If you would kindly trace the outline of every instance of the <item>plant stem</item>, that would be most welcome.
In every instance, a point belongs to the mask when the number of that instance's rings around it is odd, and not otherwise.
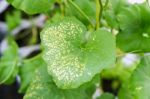
[[[102,1],[100,0],[96,0],[96,28],[97,30],[100,26],[100,22],[102,15],[103,8]]]
[[[71,6],[73,6],[86,18],[92,26],[93,28],[94,26],[90,19],[80,8],[80,7],[71,0],[68,0],[69,3],[73,5]]]
[[[63,1],[60,5],[61,13],[63,17],[65,15],[65,11]]]
[[[32,28],[32,35],[31,44],[35,44],[37,42],[37,38],[38,34],[37,27],[34,25]]]

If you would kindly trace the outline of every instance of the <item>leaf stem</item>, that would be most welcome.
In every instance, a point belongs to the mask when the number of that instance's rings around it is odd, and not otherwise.
[[[63,1],[60,5],[61,12],[62,16],[65,16],[65,11],[64,4]]]
[[[57,0],[56,2],[59,4],[61,12],[61,14],[64,18],[65,14],[65,5],[64,7],[65,3],[64,5],[64,0]]]
[[[32,31],[32,35],[31,42],[29,43],[34,44],[37,42],[37,38],[38,34],[37,27],[34,25],[33,24]]]
[[[88,16],[80,9],[80,7],[71,0],[68,0],[69,3],[73,5],[71,6],[73,6],[86,18],[92,26],[93,28],[94,26],[92,22]]]
[[[97,29],[101,26],[100,21],[102,16],[103,8],[102,1],[100,0],[96,0],[96,29]]]

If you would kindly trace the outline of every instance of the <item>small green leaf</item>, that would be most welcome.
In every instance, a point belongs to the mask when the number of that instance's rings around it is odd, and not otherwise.
[[[16,76],[18,69],[17,65],[18,61],[18,48],[15,42],[14,41],[10,41],[8,45],[9,45],[7,49],[5,50],[3,55],[1,59],[0,57],[0,84],[4,83],[8,84],[13,82]]]
[[[7,0],[8,2],[14,6],[14,7],[22,10],[29,14],[35,14],[48,11],[53,4],[55,0]]]
[[[115,40],[111,33],[110,33],[105,30],[98,30],[93,33],[89,36],[89,40],[85,41],[86,28],[85,27],[81,22],[76,19],[72,18],[65,18],[65,19],[59,22],[52,24],[49,25],[45,28],[44,29],[41,34],[42,43],[44,47],[45,48],[43,57],[46,62],[48,66],[48,72],[53,78],[57,86],[64,89],[75,88],[79,87],[82,84],[91,80],[96,74],[101,72],[101,70],[108,67],[113,65],[115,61]]]
[[[28,90],[27,91],[26,96],[25,94],[24,99],[89,99],[88,96],[83,89],[79,88],[81,89],[64,90],[57,88],[57,86],[53,83],[52,78],[48,75],[46,67],[43,66],[41,67],[37,70],[35,75],[36,75]]]
[[[19,74],[21,81],[21,85],[19,91],[19,92],[23,93],[24,92],[25,93],[27,89],[29,86],[29,85],[33,79],[35,75],[34,74],[35,70],[39,67],[44,65],[45,66],[46,65],[43,59],[42,58],[41,54],[39,55],[34,57],[30,59],[24,60],[24,62],[22,64],[19,69]]]
[[[133,5],[129,7],[123,9],[119,15],[118,16],[118,21],[120,25],[120,32],[117,36],[117,46],[123,50],[123,51],[128,52],[149,52],[150,50],[150,18],[150,9],[144,4],[142,5]]]
[[[150,56],[145,56],[141,61],[141,62],[137,68],[134,72],[130,79],[130,81],[128,85],[129,85],[129,89],[134,98],[135,99],[150,99],[149,88],[150,90],[150,83],[149,85],[150,79]]]

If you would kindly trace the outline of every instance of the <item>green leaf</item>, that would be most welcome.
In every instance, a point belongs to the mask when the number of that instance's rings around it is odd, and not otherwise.
[[[97,84],[100,84],[100,74],[97,74],[97,76],[96,74],[94,78],[93,76],[93,79],[89,82],[86,83],[81,86],[80,87],[80,88],[84,88],[86,93],[91,97],[88,98],[92,99],[93,93],[94,95],[96,88],[97,90]]]
[[[53,83],[52,78],[48,75],[46,67],[43,66],[41,67],[37,70],[35,75],[36,75],[28,90],[27,91],[26,96],[25,94],[24,99],[89,99],[88,96],[83,89],[76,89],[68,90],[64,90],[57,88],[57,86]]]
[[[118,28],[117,18],[113,11],[105,11],[104,13],[104,17],[107,22],[108,25],[113,28]]]
[[[110,0],[109,2],[109,6],[110,8],[114,13],[116,16],[122,9],[122,8],[128,5],[127,0]]]
[[[17,62],[18,64],[18,48],[15,42],[13,41],[11,41],[7,44],[9,45],[7,49],[5,50],[3,55],[1,59],[0,57],[0,84],[5,83],[5,84],[9,84],[13,82],[15,78],[18,71]]]
[[[82,84],[91,80],[96,74],[101,72],[101,70],[108,67],[113,65],[115,61],[115,40],[111,33],[105,30],[100,29],[90,34],[89,39],[85,40],[86,29],[84,25],[79,21],[77,19],[71,18],[65,18],[65,19],[53,24],[48,25],[50,26],[45,27],[41,34],[42,43],[44,47],[45,48],[43,57],[46,62],[48,66],[48,72],[53,78],[57,86],[64,89],[75,88],[79,87]]]
[[[21,82],[21,85],[19,91],[21,93],[25,92],[23,93],[25,93],[27,89],[29,86],[29,85],[33,79],[35,75],[34,74],[35,70],[39,67],[44,65],[45,66],[46,65],[43,59],[42,58],[41,54],[38,55],[30,59],[28,59],[24,60],[24,61],[20,67],[19,70],[19,74]]]
[[[53,4],[55,0],[7,0],[8,2],[16,8],[20,9],[24,11],[29,14],[35,14],[48,11]]]
[[[114,28],[118,29],[118,25],[117,16],[119,12],[123,9],[123,6],[124,8],[127,4],[126,0],[110,0],[107,6],[105,11],[103,11],[103,15],[105,19],[106,20],[108,25],[112,28]]]
[[[95,23],[95,22],[96,13],[95,15],[96,11],[95,3],[93,1],[89,0],[74,0],[73,2],[88,16],[93,23]],[[89,24],[88,20],[78,11],[75,7],[68,3],[68,5],[66,11],[67,16],[68,15],[72,15],[76,17],[80,20],[85,24]]]
[[[122,83],[122,85],[120,89],[119,90],[118,96],[119,98],[117,99],[134,99],[132,95],[131,94],[131,90],[130,92],[129,87],[127,83]]]
[[[146,56],[142,58],[141,62],[137,68],[134,72],[130,79],[129,86],[130,91],[134,98],[135,99],[150,99],[149,88],[150,90],[150,83],[149,85],[150,79],[150,56]]]
[[[150,26],[149,28],[150,22],[150,9],[144,4],[142,5],[132,5],[131,7],[125,8],[122,11],[118,16],[118,21],[120,25],[120,32],[117,36],[117,46],[123,50],[123,51],[128,52],[149,52],[150,50]]]
[[[97,99],[115,99],[114,95],[110,93],[104,93]]]

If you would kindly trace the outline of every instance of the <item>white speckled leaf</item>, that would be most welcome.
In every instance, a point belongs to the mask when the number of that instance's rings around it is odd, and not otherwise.
[[[60,89],[53,83],[52,78],[48,74],[45,66],[41,66],[40,69],[39,67],[35,74],[36,75],[33,81],[30,85],[28,89],[26,95],[25,93],[24,99],[90,99],[90,96],[86,94],[85,89],[81,88],[68,90],[64,90]]]
[[[36,72],[35,71],[38,67],[45,66],[46,65],[43,59],[42,60],[42,56],[40,54],[32,58],[24,60],[22,64],[21,65],[20,67],[19,65],[19,74],[21,82],[19,90],[20,93],[25,93],[31,82],[35,76],[36,75],[32,72]]]
[[[93,78],[95,74],[100,73],[101,70],[106,67],[109,66],[113,65],[115,61],[115,41],[111,33],[108,32],[104,30],[98,30],[93,33],[92,34],[86,44],[83,47],[83,43],[86,31],[86,27],[79,21],[77,19],[71,18],[66,18],[61,21],[53,24],[51,24],[45,28],[44,29],[41,34],[42,43],[45,49],[43,57],[46,62],[48,66],[48,72],[51,76],[52,74],[53,79],[58,87],[65,89],[70,88],[74,88],[78,87],[82,84],[89,81]]]

